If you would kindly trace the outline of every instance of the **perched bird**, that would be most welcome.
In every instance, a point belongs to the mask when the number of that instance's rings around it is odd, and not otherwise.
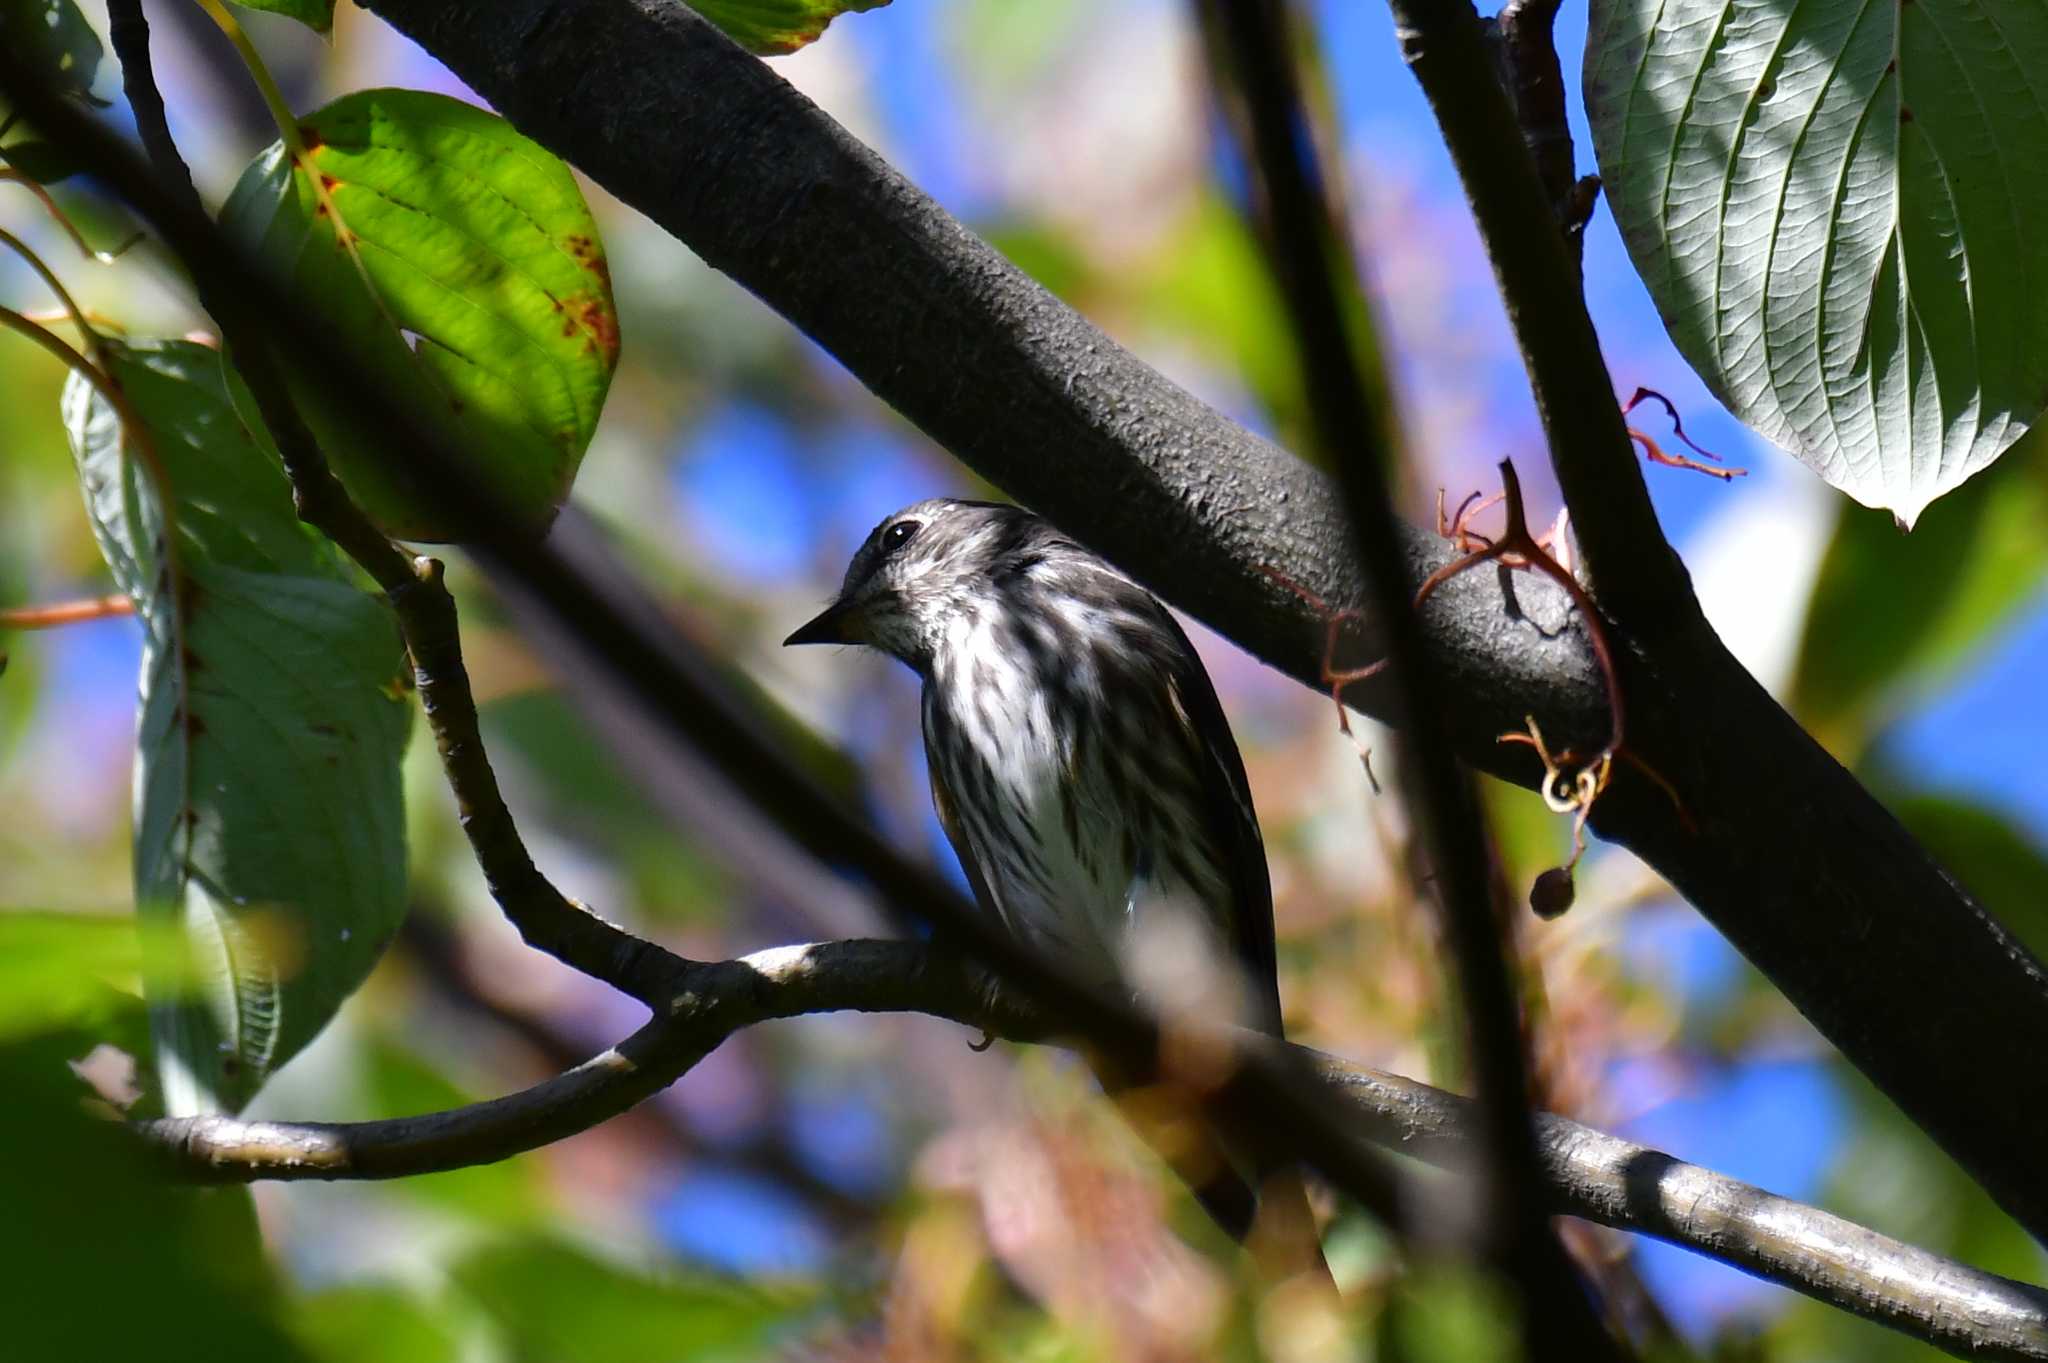
[[[935,498],[883,519],[854,555],[836,600],[784,642],[865,644],[895,655],[922,677],[922,724],[935,807],[982,908],[1089,985],[1132,990],[1155,953],[1199,964],[1201,952],[1236,969],[1207,972],[1227,990],[1205,1013],[1281,1034],[1270,885],[1261,836],[1241,759],[1204,666],[1174,618],[1153,596],[1046,521],[1016,506]],[[1188,1158],[1174,1162],[1218,1221],[1242,1238],[1256,1203],[1243,1174],[1228,1158]],[[1150,1081],[1151,1076],[1116,1073],[1097,1070],[1111,1092]],[[1290,1196],[1297,1224],[1308,1211],[1296,1176]]]

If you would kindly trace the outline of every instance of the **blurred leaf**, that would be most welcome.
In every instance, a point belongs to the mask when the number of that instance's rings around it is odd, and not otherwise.
[[[1444,1262],[1417,1264],[1402,1280],[1383,1319],[1392,1347],[1383,1353],[1415,1363],[1461,1363],[1479,1359],[1507,1361],[1520,1358],[1513,1308],[1505,1291],[1475,1269]]]
[[[542,1219],[547,1205],[535,1164],[522,1156],[510,1159],[406,1179],[397,1186],[403,1192],[478,1221],[499,1225],[526,1225]],[[367,1119],[407,1117],[454,1109],[475,1102],[477,1097],[456,1084],[418,1055],[388,1038],[378,1037],[365,1049],[363,1077]]]
[[[495,115],[444,95],[373,89],[343,97],[302,121],[303,161],[275,143],[246,169],[223,211],[222,222],[292,281],[305,304],[327,320],[391,397],[411,403],[445,444],[471,451],[504,497],[538,532],[566,499],[601,411],[620,348],[608,269],[596,224],[568,166]],[[430,503],[407,474],[386,468],[385,450],[366,448],[342,405],[301,381],[305,411],[342,480],[381,527],[401,539],[460,539],[481,529]]]
[[[65,387],[64,414],[94,530],[120,587],[135,599],[145,634],[138,747],[135,878],[139,911],[169,921],[200,982],[195,998],[163,1003],[150,983],[165,1107],[174,1115],[246,1102],[269,1073],[306,1045],[368,973],[405,912],[405,859],[399,766],[411,715],[401,688],[403,653],[389,608],[351,585],[334,550],[297,520],[283,473],[238,422],[225,394],[219,357],[206,347],[180,341],[151,348],[109,344],[106,361],[147,430],[175,501],[170,517],[111,404],[77,376]],[[175,554],[165,561],[165,528],[175,526]]]
[[[578,1363],[708,1363],[713,1360],[763,1357],[772,1333],[806,1307],[808,1298],[792,1293],[770,1293],[741,1283],[706,1277],[637,1274],[561,1243],[535,1239],[484,1248],[453,1268],[453,1278],[518,1342],[520,1356],[539,1360],[574,1359]]]
[[[741,45],[758,55],[780,55],[790,53],[816,40],[836,17],[844,13],[869,11],[886,5],[890,0],[689,0],[691,7],[710,20]]]
[[[1962,799],[1940,795],[1915,794],[1887,799],[1887,805],[1904,826],[2000,921],[2014,930],[2037,955],[2048,955],[2048,851],[2008,817]]]
[[[2048,574],[2048,464],[2041,463],[2043,440],[2030,435],[2008,460],[1943,499],[1909,536],[1898,532],[1889,517],[1844,504],[1814,590],[1791,695],[1794,712],[1835,751],[1853,759],[1908,691],[1926,689],[1949,673],[2037,593]]]
[[[0,1041],[64,1026],[96,1027],[110,1012],[139,1001],[118,992],[122,986],[133,988],[142,968],[142,949],[136,919],[65,913],[0,911]]]
[[[2048,403],[2048,310],[2038,305],[2032,282],[2048,270],[2048,185],[2033,168],[2048,160],[2048,110],[2031,83],[2048,46],[2048,5],[1985,6],[1969,0],[1871,6],[1859,0],[1733,6],[1726,0],[1594,0],[1585,50],[1584,91],[1604,188],[1629,250],[1682,354],[1741,418],[1862,504],[1894,511],[1904,523],[2005,452]]]
[[[544,802],[547,826],[586,841],[631,875],[637,893],[648,908],[694,918],[722,914],[736,887],[727,867],[702,852],[701,840],[685,835],[645,797],[639,783],[577,709],[561,693],[535,691],[492,702],[483,709],[486,740],[493,751],[512,754],[536,776],[532,799]],[[845,774],[844,761],[831,775]]]
[[[58,93],[102,108],[108,104],[90,93],[106,51],[101,40],[73,0],[0,0],[0,40],[23,51],[40,67]],[[43,184],[56,183],[80,169],[75,158],[37,137],[31,129],[17,126],[0,133],[0,159],[30,179]],[[11,103],[0,94],[0,125],[7,125],[12,115]]]
[[[445,1326],[439,1314],[402,1289],[385,1285],[362,1284],[330,1289],[296,1301],[286,1323],[308,1352],[330,1363],[456,1363],[462,1358],[461,1342]]]
[[[0,1169],[5,1169],[6,1236],[0,1236],[0,1281],[11,1304],[5,1329],[5,1355],[38,1363],[98,1363],[110,1359],[147,1359],[154,1363],[297,1363],[306,1358],[272,1319],[273,1294],[254,1233],[247,1190],[175,1187],[144,1162],[142,1149],[117,1123],[86,1115],[77,1082],[61,1063],[65,1048],[16,1042],[0,1046],[0,1090],[8,1095],[7,1119],[0,1122]]]
[[[1275,421],[1284,444],[1296,449],[1316,449],[1310,434],[1303,380],[1295,355],[1293,334],[1256,242],[1237,213],[1221,198],[1210,194],[1155,255],[1156,269],[1143,287],[1143,304],[1161,327],[1208,348],[1242,378]]]
[[[332,29],[334,0],[235,0],[242,8],[278,14],[299,21],[317,33],[326,34]]]

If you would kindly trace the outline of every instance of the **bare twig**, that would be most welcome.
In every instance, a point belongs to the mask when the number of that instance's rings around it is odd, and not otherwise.
[[[782,948],[683,972],[672,1005],[632,1038],[555,1078],[508,1097],[435,1114],[365,1123],[254,1122],[221,1116],[153,1121],[135,1128],[183,1177],[207,1181],[387,1178],[456,1168],[506,1157],[596,1125],[683,1075],[733,1032],[762,1020],[844,1010],[921,1012],[1024,1041],[1043,1037],[1043,1017],[1006,1005],[988,975],[919,943],[849,941]],[[1837,1217],[1557,1116],[1537,1115],[1540,1184],[1549,1210],[1664,1239],[1945,1349],[1981,1358],[2048,1360],[2048,1293],[1923,1251]],[[1470,1099],[1301,1048],[1292,1048],[1341,1091],[1356,1135],[1452,1170],[1468,1170],[1482,1127]]]
[[[498,787],[479,729],[477,711],[461,652],[456,607],[438,560],[406,554],[370,521],[335,477],[286,384],[270,335],[239,288],[213,288],[214,279],[194,272],[201,303],[213,317],[279,451],[301,519],[328,537],[378,583],[392,606],[413,662],[415,681],[467,837],[493,897],[529,944],[651,1005],[656,987],[682,961],[664,949],[622,931],[565,896],[535,866]],[[203,217],[203,207],[170,131],[150,63],[148,26],[139,0],[109,0],[109,29],[138,131],[166,195],[186,213]]]

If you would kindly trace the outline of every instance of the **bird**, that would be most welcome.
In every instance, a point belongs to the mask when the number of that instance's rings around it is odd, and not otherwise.
[[[1134,993],[1153,955],[1198,962],[1188,943],[1235,970],[1200,972],[1222,995],[1199,1003],[1208,1017],[1228,1016],[1277,1037],[1282,1034],[1271,889],[1264,845],[1242,759],[1207,671],[1176,618],[1151,593],[1048,521],[1018,505],[940,498],[918,502],[882,519],[855,552],[834,601],[784,643],[866,645],[900,659],[922,679],[921,721],[935,809],[980,908],[1082,984]],[[1254,1184],[1283,1189],[1293,1239],[1314,1242],[1314,1224],[1297,1172],[1259,1166],[1219,1137],[1206,1148],[1168,1157],[1216,1221],[1242,1240],[1259,1206]],[[1091,1063],[1111,1096],[1154,1079],[1099,1058]]]

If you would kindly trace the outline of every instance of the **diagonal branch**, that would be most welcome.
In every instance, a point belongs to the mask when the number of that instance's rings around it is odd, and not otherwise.
[[[184,1178],[211,1182],[385,1178],[445,1170],[500,1159],[588,1129],[675,1081],[736,1031],[760,1021],[836,1011],[923,1012],[1018,1040],[1042,1039],[1041,1019],[1004,1002],[988,975],[917,942],[847,941],[778,948],[729,962],[689,966],[677,979],[673,1004],[630,1039],[562,1075],[510,1096],[440,1113],[363,1123],[259,1122],[216,1116],[139,1123],[136,1132]],[[1810,1207],[1557,1116],[1537,1115],[1539,1174],[1550,1210],[1669,1241],[1952,1352],[1980,1358],[2048,1360],[2048,1292],[1968,1267]],[[1468,1172],[1482,1137],[1472,1100],[1298,1047],[1291,1049],[1337,1084],[1356,1136],[1455,1171]]]
[[[206,275],[194,276],[202,306],[213,316],[271,435],[291,483],[299,516],[349,555],[387,594],[413,663],[415,683],[466,833],[491,895],[529,944],[647,1003],[659,981],[683,963],[666,950],[618,929],[560,893],[535,865],[502,798],[480,733],[478,715],[461,651],[455,601],[445,585],[440,561],[406,554],[371,522],[332,473],[286,384],[271,338],[240,290],[211,287]],[[108,0],[109,31],[140,137],[164,190],[189,213],[203,214],[203,206],[168,126],[164,102],[155,84],[141,0]]]

